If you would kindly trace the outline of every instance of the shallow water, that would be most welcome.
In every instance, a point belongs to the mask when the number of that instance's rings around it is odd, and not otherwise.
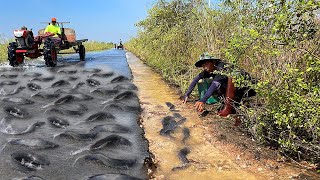
[[[35,176],[44,179],[84,179],[105,173],[105,177],[133,177],[146,179],[146,171],[143,165],[145,158],[149,156],[146,142],[141,136],[142,130],[137,123],[140,112],[139,100],[136,95],[136,88],[130,80],[132,76],[125,57],[125,52],[121,50],[111,50],[87,54],[86,61],[80,62],[77,55],[60,58],[57,68],[48,68],[44,66],[44,61],[39,60],[31,61],[20,67],[14,68],[4,66],[0,68],[0,154],[0,179],[11,179]]]

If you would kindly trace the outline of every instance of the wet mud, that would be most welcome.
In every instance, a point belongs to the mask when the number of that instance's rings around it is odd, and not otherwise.
[[[124,51],[116,50],[110,50],[104,52],[87,54],[87,60],[83,62],[76,61],[77,56],[64,57],[55,68],[48,68],[44,66],[44,62],[31,62],[17,68],[7,67],[0,67],[0,162],[0,179],[146,179],[146,169],[143,162],[149,156],[147,144],[143,137],[143,132],[138,123],[140,112],[140,106],[136,87],[131,81],[131,74],[127,64]]]

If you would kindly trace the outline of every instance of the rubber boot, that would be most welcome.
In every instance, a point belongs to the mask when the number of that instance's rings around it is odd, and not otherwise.
[[[221,111],[218,112],[218,115],[221,116],[225,117],[229,115],[232,112],[233,108],[231,104],[232,100],[234,100],[235,96],[235,89],[233,81],[232,83],[232,78],[228,77],[228,83],[226,91],[226,98],[225,102],[224,107]]]

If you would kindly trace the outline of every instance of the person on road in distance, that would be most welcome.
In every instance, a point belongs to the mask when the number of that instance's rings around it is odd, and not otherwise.
[[[51,22],[45,29],[44,33],[46,34],[50,33],[54,34],[53,37],[60,37],[61,39],[61,30],[59,26],[57,24],[56,18],[53,18],[52,17]]]
[[[226,94],[227,90],[227,88],[231,90],[231,97],[228,97],[232,99],[234,98],[234,94],[235,88],[229,88],[228,82],[232,80],[226,76],[218,74],[216,74],[212,73],[216,70],[223,70],[226,64],[219,59],[208,55],[206,54],[202,54],[199,59],[195,64],[196,67],[201,67],[204,69],[203,70],[199,75],[194,78],[187,91],[184,96],[184,102],[185,104],[189,96],[198,82],[199,82],[199,80],[207,78],[212,79],[212,81],[207,91],[203,97],[198,101],[194,105],[197,110],[201,112],[203,112],[206,101],[214,94],[220,96],[222,96]],[[231,113],[231,108],[230,99],[229,101],[225,101],[225,108],[228,107],[227,111],[229,111],[227,113],[223,110],[218,113],[220,115],[227,116],[224,114],[228,114],[227,115]],[[233,92],[233,97],[232,95]]]

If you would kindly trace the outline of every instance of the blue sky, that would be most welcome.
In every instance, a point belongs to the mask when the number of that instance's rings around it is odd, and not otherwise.
[[[12,38],[14,29],[18,29],[23,25],[36,32],[40,29],[45,27],[46,25],[39,22],[46,22],[50,21],[52,17],[56,17],[58,21],[68,21],[72,23],[65,26],[76,29],[77,39],[87,38],[91,40],[109,42],[118,42],[120,38],[125,41],[136,35],[137,28],[133,25],[147,16],[147,10],[150,9],[157,0],[26,0],[28,1],[20,0],[15,1],[3,0],[1,1],[0,20],[0,35],[8,38]]]
[[[136,35],[137,29],[134,24],[146,18],[148,9],[152,8],[153,4],[157,2],[157,0],[19,0],[13,1],[5,0],[1,0],[0,17],[0,33],[1,37],[11,38],[15,29],[25,26],[29,29],[33,29],[35,35],[39,29],[45,28],[46,24],[41,24],[41,22],[50,22],[52,17],[56,17],[58,21],[72,22],[64,27],[74,28],[77,35],[77,39],[82,39],[86,38],[90,40],[117,43],[121,39],[125,42]],[[211,0],[212,3],[217,0]]]

